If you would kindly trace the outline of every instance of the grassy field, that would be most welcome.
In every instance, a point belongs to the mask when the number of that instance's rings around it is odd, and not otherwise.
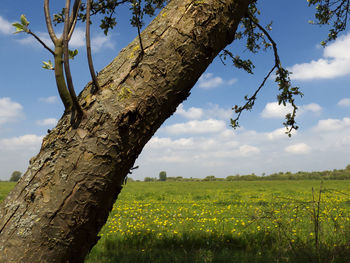
[[[12,182],[1,182],[0,180],[0,201],[2,201],[7,195],[9,191],[10,193],[10,190],[14,187],[16,183]]]
[[[323,181],[308,181],[274,181],[200,182],[130,182],[124,188],[110,215],[107,223],[101,231],[101,238],[88,257],[85,263],[102,262],[220,262],[350,262],[350,181]],[[0,195],[3,187],[0,183]]]

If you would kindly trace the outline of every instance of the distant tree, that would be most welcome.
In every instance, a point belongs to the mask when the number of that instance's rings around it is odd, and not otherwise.
[[[202,180],[205,181],[216,181],[216,177],[213,175],[209,175],[211,176],[207,176]]]
[[[166,181],[167,179],[167,175],[166,171],[161,171],[159,174],[159,181]]]
[[[127,181],[129,182],[133,182],[136,181],[132,178],[128,177]]]
[[[22,174],[20,171],[14,171],[11,175],[10,179],[8,180],[11,182],[16,182],[21,178]]]

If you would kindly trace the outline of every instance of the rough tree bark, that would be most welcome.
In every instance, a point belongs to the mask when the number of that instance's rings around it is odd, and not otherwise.
[[[0,207],[0,262],[83,262],[85,256],[98,239],[97,234],[105,222],[112,207],[122,187],[122,182],[146,143],[165,120],[174,113],[178,104],[188,97],[191,89],[205,69],[225,46],[233,41],[237,26],[246,12],[250,0],[172,0],[142,34],[144,53],[142,57],[137,38],[130,44],[97,76],[102,89],[95,96],[91,91],[91,83],[80,93],[79,100],[87,115],[76,130],[70,126],[70,116],[64,114],[57,125],[43,140],[39,154],[31,159],[29,169]]]

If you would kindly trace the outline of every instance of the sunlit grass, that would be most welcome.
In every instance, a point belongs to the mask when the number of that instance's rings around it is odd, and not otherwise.
[[[206,262],[350,262],[350,181],[324,181],[320,192],[321,181],[265,181],[251,182],[239,181],[238,182],[131,182],[126,185],[115,204],[106,224],[100,232],[101,238],[88,257],[86,262]],[[0,200],[2,200],[15,183],[1,182],[0,187]],[[319,203],[319,193],[321,198]]]
[[[17,183],[11,182],[0,182],[0,201],[2,201],[7,195],[15,185]]]
[[[350,193],[350,181],[324,183],[319,207],[318,200],[320,181],[280,182],[154,182],[150,183],[136,182],[127,185],[113,209],[105,226],[100,233],[101,239],[88,258],[87,262],[131,262],[128,258],[138,258],[138,262],[222,262],[280,262],[284,260],[299,262],[303,260],[310,262],[341,262],[350,255],[349,249],[350,233],[349,215]],[[313,214],[319,210],[317,221]],[[315,224],[319,225],[319,230],[315,232]],[[311,190],[315,187],[314,198]]]

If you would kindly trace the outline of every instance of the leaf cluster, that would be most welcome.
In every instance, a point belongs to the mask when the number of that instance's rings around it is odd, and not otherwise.
[[[334,40],[338,37],[339,33],[345,30],[348,22],[348,16],[350,9],[350,0],[308,0],[309,6],[315,6],[316,10],[315,14],[316,22],[310,21],[311,24],[324,25],[330,25],[331,27],[329,31],[327,39],[321,42],[321,46],[326,46],[328,42]]]
[[[129,4],[132,12],[132,17],[130,20],[132,26],[137,27],[142,27],[144,15],[153,16],[157,10],[163,8],[165,4],[169,3],[169,0],[121,0],[117,1],[113,0],[93,0],[91,6],[91,16],[98,15],[103,16],[100,20],[100,27],[103,31],[105,35],[117,25],[116,14],[116,9],[123,4]],[[82,3],[78,15],[78,20],[85,21],[86,19],[86,4]],[[53,21],[55,25],[63,22],[64,16],[64,9],[59,13],[54,15]]]
[[[29,23],[25,16],[25,15],[22,14],[20,17],[20,22],[16,22],[12,24],[15,28],[16,31],[13,33],[15,34],[24,32],[29,33],[29,31],[28,27]]]
[[[291,104],[293,108],[293,112],[289,113],[285,116],[285,122],[283,123],[286,128],[286,133],[290,136],[293,129],[298,129],[295,119],[296,117],[296,112],[298,108],[295,103],[295,97],[303,95],[298,87],[293,87],[290,80],[290,72],[282,67],[277,48],[277,45],[268,32],[272,30],[272,22],[264,27],[259,24],[259,20],[257,16],[260,15],[260,11],[258,10],[255,1],[249,7],[248,12],[241,22],[241,31],[237,32],[235,38],[238,39],[246,39],[246,49],[255,54],[261,50],[265,51],[268,49],[272,48],[274,54],[275,62],[272,68],[267,74],[253,95],[244,97],[245,104],[241,106],[236,105],[232,108],[236,115],[236,118],[231,119],[231,126],[235,128],[239,127],[239,119],[243,111],[247,110],[251,111],[254,105],[258,94],[275,70],[275,81],[278,86],[279,94],[278,92],[277,99],[278,103],[284,105]],[[238,56],[233,55],[230,51],[225,50],[220,54],[220,58],[224,60],[228,57],[230,57],[234,66],[240,69],[244,69],[248,73],[253,74],[254,64],[250,59],[243,60]]]

